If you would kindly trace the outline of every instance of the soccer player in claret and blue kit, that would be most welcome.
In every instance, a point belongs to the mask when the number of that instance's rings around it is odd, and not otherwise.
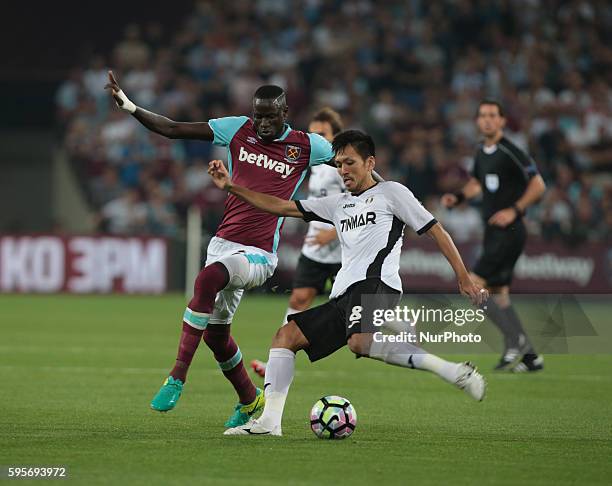
[[[296,313],[308,309],[317,296],[324,293],[328,280],[333,281],[341,266],[341,250],[336,231],[332,225],[318,221],[310,221],[294,277],[292,293],[289,299],[289,306],[282,322],[286,322],[287,315]],[[308,184],[308,199],[314,199],[340,193],[345,190],[342,179],[334,166],[323,164],[311,168]],[[317,133],[331,142],[335,136],[342,130],[342,119],[338,113],[328,107],[318,111],[311,120],[308,128],[309,132]],[[262,379],[265,375],[266,362],[258,360],[252,360],[251,367]]]
[[[223,373],[233,386],[238,396],[238,403],[224,426],[235,427],[246,423],[253,414],[263,408],[265,400],[263,392],[254,386],[244,366],[241,352],[230,333],[230,325],[244,291],[261,285],[272,275],[277,264],[276,252],[284,219],[260,210],[231,194],[226,199],[223,217],[215,235],[208,244],[206,264],[195,280],[194,295],[183,314],[182,329],[176,362],[161,388],[151,401],[151,409],[165,412],[173,409],[182,393],[191,361],[202,338],[211,350]],[[209,141],[228,148],[229,175],[234,183],[283,199],[292,199],[310,167],[333,160],[331,144],[320,135],[293,130],[287,123],[288,108],[284,90],[278,86],[264,85],[254,93],[252,118],[241,116],[212,119],[206,122],[177,122],[136,106],[121,89],[113,73],[109,71],[109,82],[107,86],[119,108],[128,112],[147,128],[165,137]]]
[[[427,234],[433,238],[455,272],[459,289],[477,305],[482,305],[489,294],[471,279],[451,238],[431,214],[419,202],[408,188],[396,182],[376,182],[372,176],[375,160],[375,147],[371,136],[359,131],[351,130],[336,135],[333,142],[336,163],[348,191],[326,197],[297,201],[285,200],[235,185],[220,160],[209,163],[209,172],[217,186],[263,210],[279,216],[299,217],[309,221],[318,220],[335,226],[342,249],[342,263],[327,303],[287,317],[288,323],[280,328],[273,339],[265,374],[266,403],[262,417],[225,431],[225,435],[282,435],[281,420],[288,391],[294,375],[296,352],[304,350],[311,361],[323,359],[346,345],[356,354],[401,367],[431,371],[480,402],[485,397],[486,382],[472,363],[453,363],[440,358],[408,342],[375,338],[374,312],[392,310],[398,304],[402,289],[399,266],[404,227],[409,226],[419,234]]]

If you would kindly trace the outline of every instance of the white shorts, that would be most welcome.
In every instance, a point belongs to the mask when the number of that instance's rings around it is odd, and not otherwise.
[[[216,262],[222,262],[225,258],[232,264],[226,265],[230,274],[230,282],[226,288],[217,294],[213,311],[209,320],[209,324],[231,324],[233,318],[245,289],[255,288],[263,284],[275,271],[278,260],[276,255],[265,251],[257,247],[247,246],[217,237],[213,237],[210,241],[207,250],[206,266]],[[235,273],[232,269],[237,262],[240,266],[240,278],[238,282]]]

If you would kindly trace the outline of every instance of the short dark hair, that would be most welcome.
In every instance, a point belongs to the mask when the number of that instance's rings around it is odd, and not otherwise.
[[[492,105],[497,106],[499,114],[501,117],[505,117],[505,113],[502,104],[498,101],[494,99],[484,99],[479,102],[479,103],[476,114],[477,118],[479,116],[480,108],[484,105]]]
[[[281,105],[281,106],[286,105],[286,96],[285,91],[281,87],[274,85],[263,85],[258,88],[254,94],[253,99],[272,100]]]
[[[336,154],[350,144],[356,152],[365,160],[370,156],[375,156],[375,145],[371,136],[359,130],[346,130],[336,135],[332,143],[333,150]]]
[[[324,107],[313,115],[311,121],[327,123],[331,126],[333,135],[338,134],[343,128],[343,123],[340,114],[331,108],[327,107]]]

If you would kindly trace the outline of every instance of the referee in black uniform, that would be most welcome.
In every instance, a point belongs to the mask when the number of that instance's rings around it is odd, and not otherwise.
[[[545,183],[539,174],[534,160],[505,137],[503,131],[505,120],[502,106],[494,100],[484,100],[479,103],[476,123],[484,139],[476,154],[474,167],[470,180],[458,193],[442,195],[441,203],[446,207],[451,208],[482,193],[482,215],[485,225],[484,245],[483,252],[473,271],[473,277],[482,286],[486,286],[493,298],[489,300],[487,314],[499,328],[504,337],[505,349],[496,370],[511,370],[515,372],[543,370],[543,358],[537,354],[530,343],[519,318],[510,301],[509,290],[515,264],[522,252],[526,241],[526,230],[522,218],[527,208],[539,200],[545,190]]]

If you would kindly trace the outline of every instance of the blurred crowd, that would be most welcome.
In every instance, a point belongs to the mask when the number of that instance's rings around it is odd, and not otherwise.
[[[205,168],[209,159],[225,155],[210,143],[168,140],[147,131],[136,120],[115,108],[104,88],[109,67],[113,69],[123,90],[136,104],[181,121],[200,121],[215,117],[250,113],[252,93],[263,83],[279,84],[287,90],[292,127],[304,129],[315,109],[330,105],[342,114],[346,126],[367,129],[377,142],[377,169],[383,176],[403,182],[442,220],[459,242],[482,233],[478,209],[467,203],[450,213],[438,207],[439,193],[458,190],[468,176],[478,138],[474,117],[479,99],[490,96],[503,102],[507,113],[507,136],[534,157],[549,188],[542,202],[529,213],[529,232],[571,244],[611,238],[612,226],[612,4],[606,1],[500,0],[387,1],[239,0],[232,2],[200,1],[178,30],[166,31],[162,22],[128,26],[113,51],[92,58],[89,65],[75,69],[57,91],[57,106],[66,148],[97,213],[97,229],[114,233],[146,233],[173,236],[181,233],[189,205],[202,206],[208,231],[213,231],[222,211],[223,194],[210,188]]]

